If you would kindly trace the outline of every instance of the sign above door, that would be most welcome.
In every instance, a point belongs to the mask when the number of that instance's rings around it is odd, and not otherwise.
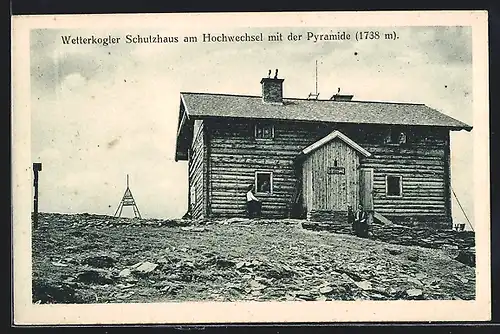
[[[345,174],[345,167],[341,167],[336,166],[332,167],[328,167],[328,174]]]

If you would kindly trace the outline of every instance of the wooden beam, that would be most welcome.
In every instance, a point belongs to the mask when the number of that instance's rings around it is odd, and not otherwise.
[[[374,214],[374,218],[376,219],[385,225],[393,225],[392,221],[388,219],[381,214],[375,211]]]
[[[306,155],[312,152],[334,139],[339,138],[352,148],[367,157],[371,157],[371,153],[367,151],[352,140],[338,130],[335,130],[328,135],[302,150],[302,154]]]

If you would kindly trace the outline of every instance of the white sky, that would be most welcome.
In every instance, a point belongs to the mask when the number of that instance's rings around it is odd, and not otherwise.
[[[175,141],[180,91],[227,93],[260,95],[260,79],[266,76],[269,69],[279,68],[279,76],[284,79],[284,97],[305,97],[314,90],[314,60],[319,62],[319,97],[328,98],[340,87],[344,93],[354,94],[356,100],[375,100],[423,103],[472,126],[472,45],[470,29],[457,27],[404,27],[379,30],[397,32],[400,38],[395,41],[291,42],[224,44],[121,44],[110,46],[62,45],[60,35],[87,36],[93,34],[100,36],[115,35],[123,38],[127,34],[174,36],[180,34],[169,31],[123,30],[92,31],[86,30],[35,30],[31,32],[32,160],[44,163],[39,182],[39,211],[50,212],[113,214],[124,192],[126,175],[130,174],[132,192],[143,216],[153,218],[181,217],[187,210],[187,163],[174,161]],[[473,219],[472,168],[472,133],[452,131],[452,185],[469,217]],[[307,31],[330,32],[329,28],[306,29],[253,29],[248,32],[270,34],[279,30],[285,35],[292,30],[298,33]],[[453,198],[453,215],[456,220],[466,222]],[[206,31],[196,31],[194,26],[192,34],[197,36]],[[238,33],[244,30],[211,32]],[[335,27],[334,32],[343,30]]]

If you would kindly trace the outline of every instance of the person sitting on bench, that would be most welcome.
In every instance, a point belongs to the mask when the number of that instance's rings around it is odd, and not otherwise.
[[[367,215],[365,211],[363,210],[363,206],[360,204],[358,207],[358,209],[355,214],[355,219],[356,235],[360,237],[367,237],[368,235],[368,230]]]
[[[254,185],[250,185],[247,192],[246,196],[247,202],[247,209],[248,217],[251,218],[260,217],[261,213],[261,208],[262,204],[260,200],[255,197],[253,193],[254,187]]]

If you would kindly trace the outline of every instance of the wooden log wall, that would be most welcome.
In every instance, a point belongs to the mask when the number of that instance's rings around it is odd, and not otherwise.
[[[211,216],[241,216],[246,214],[245,188],[254,183],[255,171],[273,171],[273,194],[259,195],[263,202],[263,216],[279,218],[287,216],[290,200],[293,194],[296,181],[296,175],[292,161],[300,151],[336,129],[341,131],[372,154],[370,158],[360,157],[360,168],[373,168],[374,172],[373,194],[374,198],[374,209],[390,219],[399,222],[451,221],[451,216],[446,209],[449,194],[446,171],[449,167],[449,153],[446,148],[449,143],[448,130],[422,127],[411,127],[407,135],[407,143],[400,145],[389,145],[384,142],[389,126],[364,125],[342,125],[270,121],[275,126],[274,139],[258,139],[254,138],[255,120],[205,120],[205,126],[210,136],[210,145],[208,185],[209,207]],[[386,175],[402,175],[403,196],[396,198],[386,196]]]
[[[190,210],[193,218],[197,218],[204,217],[206,212],[206,178],[206,146],[204,140],[204,128],[203,121],[197,120],[194,122],[193,139],[190,151],[189,168],[189,192],[190,200],[189,198]]]
[[[445,129],[434,129],[426,127],[413,127],[407,130],[407,143],[399,145],[383,144],[388,128],[380,126],[376,126],[369,131],[358,131],[349,127],[345,129],[347,135],[373,155],[367,158],[363,157],[360,164],[360,168],[373,168],[374,172],[373,192],[374,210],[392,220],[401,223],[415,224],[420,222],[432,224],[451,225],[451,212],[446,208],[449,201],[449,149],[449,131]],[[402,176],[402,197],[391,197],[386,195],[386,175]]]
[[[272,194],[256,194],[263,201],[262,212],[264,217],[282,218],[287,216],[289,205],[293,195],[297,179],[293,163],[294,158],[301,150],[329,133],[329,128],[322,124],[299,124],[276,122],[271,122],[275,127],[275,137],[271,139],[256,139],[254,135],[255,122],[251,121],[247,122],[241,121],[237,122],[213,120],[206,124],[211,134],[210,147],[210,207],[212,216],[242,216],[246,214],[246,189],[250,184],[254,184],[255,171],[273,172],[273,185]]]

